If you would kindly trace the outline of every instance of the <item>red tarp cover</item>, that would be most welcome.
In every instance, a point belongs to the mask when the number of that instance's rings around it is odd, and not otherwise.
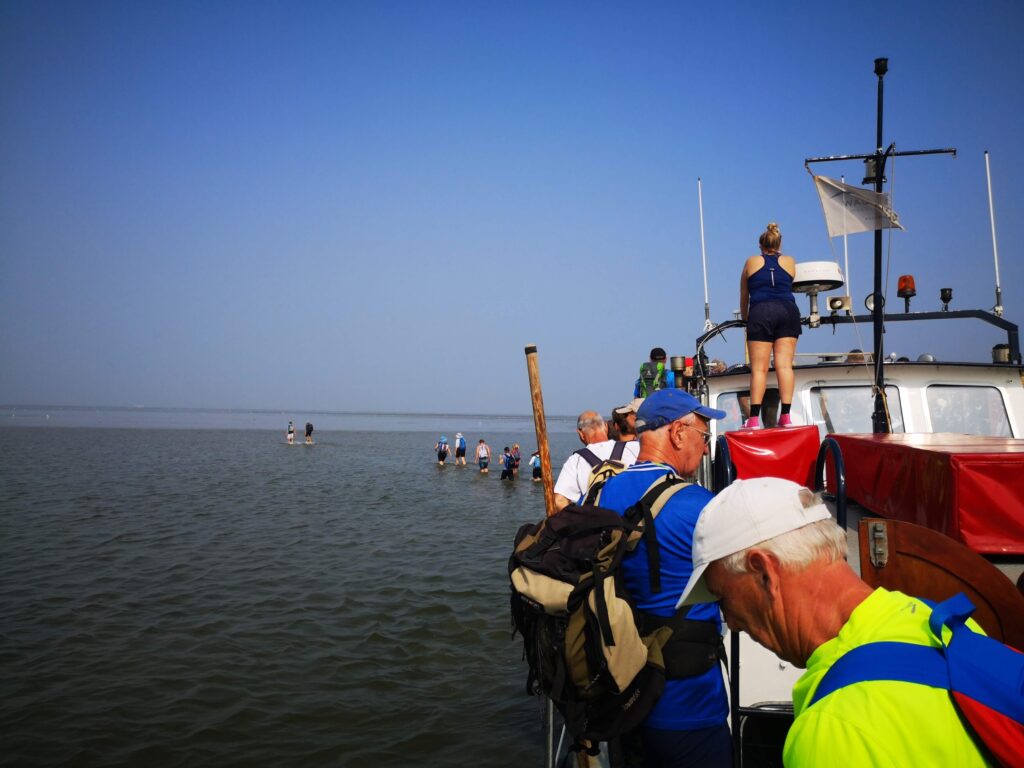
[[[840,444],[846,468],[847,496],[877,515],[926,526],[949,536],[984,554],[1024,554],[1024,439],[973,436],[949,433],[930,434],[832,434]]]
[[[807,487],[813,487],[813,473],[819,447],[819,431],[814,425],[796,427],[732,431],[725,434],[732,462],[736,469],[736,478],[741,479],[756,477],[779,477],[791,480]]]

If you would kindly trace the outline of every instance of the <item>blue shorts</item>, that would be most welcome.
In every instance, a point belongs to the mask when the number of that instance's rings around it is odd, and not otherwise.
[[[642,731],[644,746],[644,759],[643,764],[645,768],[715,768],[732,765],[732,743],[728,726],[724,723],[716,726],[684,731],[665,731],[644,727]]]
[[[772,342],[780,338],[798,338],[801,334],[801,327],[799,310],[795,302],[774,300],[753,304],[749,309],[747,325],[747,341]]]

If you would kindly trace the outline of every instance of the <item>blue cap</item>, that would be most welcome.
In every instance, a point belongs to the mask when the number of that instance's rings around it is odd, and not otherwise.
[[[707,419],[720,419],[726,416],[725,412],[704,406],[698,399],[680,389],[667,388],[656,391],[647,397],[637,411],[636,432],[639,433],[660,428],[691,413],[695,413]]]
[[[440,439],[440,442],[446,442],[447,440],[446,436],[442,435]]]

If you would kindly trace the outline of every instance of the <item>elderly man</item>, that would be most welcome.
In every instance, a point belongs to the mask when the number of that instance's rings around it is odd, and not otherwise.
[[[625,587],[634,598],[644,627],[672,626],[673,638],[665,647],[667,678],[664,692],[645,721],[641,733],[645,766],[731,766],[731,743],[727,722],[728,707],[722,672],[718,663],[721,633],[718,608],[714,603],[692,607],[688,613],[676,611],[676,602],[692,571],[691,538],[699,513],[711,498],[710,492],[693,483],[672,494],[653,521],[658,548],[661,590],[653,593],[649,572],[653,559],[645,540],[621,562]],[[636,464],[606,481],[596,504],[623,513],[667,475],[690,477],[707,451],[710,438],[709,420],[724,418],[725,412],[704,407],[697,399],[679,389],[662,389],[647,397],[639,408],[636,421],[640,447]]]
[[[831,520],[827,507],[807,489],[782,478],[736,480],[704,509],[694,531],[693,572],[678,604],[684,605],[718,598],[730,629],[743,631],[784,660],[807,670],[792,690],[795,720],[787,738],[783,758],[786,766],[901,766],[916,765],[983,766],[987,763],[961,721],[947,691],[913,683],[875,680],[850,684],[810,704],[813,694],[827,671],[846,651],[875,641],[896,641],[936,646],[927,624],[931,609],[921,601],[898,592],[870,588],[846,563],[846,534]]]
[[[639,444],[635,441],[617,441],[608,439],[606,420],[595,411],[585,411],[579,415],[577,422],[577,434],[585,447],[574,452],[565,462],[556,481],[554,488],[556,509],[560,510],[572,503],[578,502],[587,490],[592,469],[605,460],[613,459],[627,466],[635,462]]]

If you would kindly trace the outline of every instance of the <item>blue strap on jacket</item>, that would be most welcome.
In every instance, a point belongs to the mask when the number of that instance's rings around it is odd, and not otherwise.
[[[934,647],[898,642],[869,643],[851,650],[838,659],[822,678],[808,706],[812,705],[840,688],[859,682],[882,680],[908,682],[949,690],[975,732],[984,738],[986,730],[971,710],[965,709],[964,696],[1018,724],[1024,723],[1024,654],[988,636],[973,631],[964,623],[976,608],[962,592],[933,606],[928,628],[943,647]],[[943,626],[953,633],[948,643],[942,636]]]

